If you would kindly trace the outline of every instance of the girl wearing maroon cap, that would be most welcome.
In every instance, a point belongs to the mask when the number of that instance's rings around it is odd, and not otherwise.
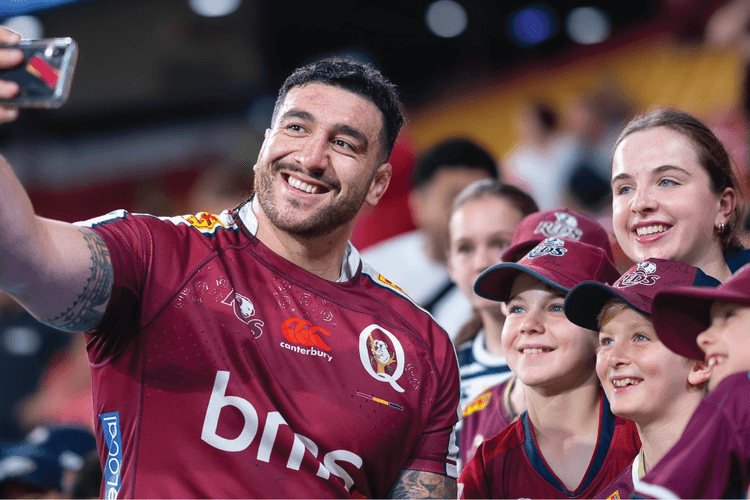
[[[750,266],[745,266],[726,282],[717,288],[709,289],[680,287],[658,293],[654,300],[652,316],[656,330],[665,345],[676,353],[696,359],[706,359],[711,371],[708,387],[710,392],[696,408],[681,437],[635,488],[638,495],[656,498],[744,498],[750,486],[750,334]]]
[[[645,473],[658,462],[679,438],[693,412],[704,396],[709,370],[705,363],[678,355],[664,345],[657,334],[651,318],[653,299],[658,291],[681,286],[695,286],[714,287],[721,283],[696,268],[680,262],[658,259],[649,259],[632,267],[612,286],[594,282],[582,283],[571,290],[565,302],[565,313],[570,321],[582,327],[599,331],[596,371],[614,414],[635,421],[642,444],[640,452],[632,464],[609,485],[597,494],[597,498],[629,498]]]
[[[699,268],[723,282],[750,259],[750,252],[742,247],[740,240],[743,210],[742,193],[729,156],[722,143],[703,123],[687,113],[670,109],[657,109],[633,119],[620,134],[614,149],[612,172],[613,210],[613,230],[620,246],[631,261],[639,262],[648,258],[659,258],[683,262]]]
[[[636,456],[640,445],[634,424],[612,414],[595,373],[597,335],[570,322],[564,314],[563,305],[567,292],[580,282],[591,280],[613,283],[620,275],[602,248],[571,240],[547,238],[517,263],[503,263],[490,268],[477,279],[475,290],[479,296],[506,303],[508,315],[503,328],[502,342],[508,363],[525,388],[527,409],[517,420],[498,434],[482,443],[459,477],[461,498],[590,498],[613,480]]]

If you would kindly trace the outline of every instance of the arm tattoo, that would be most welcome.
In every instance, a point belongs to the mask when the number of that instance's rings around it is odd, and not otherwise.
[[[90,272],[83,290],[70,307],[63,313],[49,321],[51,325],[63,330],[78,332],[90,330],[98,326],[104,315],[104,311],[94,309],[108,301],[111,295],[114,278],[113,273],[113,268],[109,252],[102,238],[88,228],[79,228],[89,249],[91,256],[91,263]]]
[[[449,498],[453,499],[457,498],[457,484],[455,479],[439,474],[414,470],[403,470],[394,485],[389,492],[387,498],[435,498],[444,499]]]

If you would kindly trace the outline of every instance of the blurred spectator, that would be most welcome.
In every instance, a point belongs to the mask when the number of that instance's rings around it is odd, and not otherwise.
[[[91,378],[84,334],[73,334],[72,339],[68,346],[54,357],[40,377],[38,385],[34,393],[30,394],[19,406],[19,419],[24,428],[30,429],[36,426],[52,424],[60,425],[67,424],[93,429],[93,413],[91,389]]]
[[[507,181],[519,187],[530,194],[539,205],[540,211],[566,206],[566,194],[565,187],[573,166],[576,150],[576,141],[561,132],[560,120],[557,111],[545,102],[538,101],[525,104],[518,109],[514,117],[514,126],[517,139],[516,144],[509,154],[502,160]]]
[[[363,252],[363,257],[379,272],[398,285],[419,304],[432,313],[438,323],[453,337],[470,313],[471,305],[450,279],[447,268],[448,236],[448,217],[453,200],[460,191],[476,180],[498,177],[497,165],[489,153],[481,147],[468,139],[450,139],[436,145],[425,153],[417,164],[413,175],[414,185],[409,195],[409,208],[417,229],[389,239]]]
[[[633,113],[632,107],[617,84],[604,81],[589,92],[575,97],[566,108],[567,133],[575,140],[575,156],[572,167],[563,185],[569,193],[564,205],[570,208],[595,217],[604,213],[608,217],[611,200],[610,195],[611,161],[613,147],[619,134]]]
[[[97,451],[93,450],[86,457],[82,468],[78,472],[75,478],[71,492],[71,498],[86,499],[99,498],[102,483],[103,475]]]
[[[0,290],[0,441],[19,441],[31,427],[27,427],[21,423],[19,413],[19,404],[36,390],[37,385],[47,364],[66,347],[70,345],[75,335],[50,328],[36,320],[8,295]]]
[[[177,207],[177,213],[184,214],[194,214],[200,212],[206,212],[214,214],[218,214],[225,210],[230,210],[251,196],[254,178],[252,165],[238,164],[227,162],[222,162],[211,166],[202,173],[191,188],[185,203]],[[167,213],[161,213],[160,215],[167,215]]]
[[[83,467],[86,458],[97,449],[94,436],[88,429],[70,426],[47,427],[42,425],[31,431],[22,442],[4,443],[0,446],[0,498],[70,498],[76,478]]]

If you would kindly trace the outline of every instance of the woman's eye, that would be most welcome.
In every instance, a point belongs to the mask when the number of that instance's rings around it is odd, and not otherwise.
[[[658,182],[659,186],[666,187],[670,187],[678,185],[676,181],[669,179],[663,179]]]
[[[564,308],[562,304],[555,304],[550,307],[551,311],[556,312],[564,312]]]
[[[523,308],[519,306],[509,306],[508,309],[509,314],[515,314],[519,313],[523,311]]]
[[[600,341],[600,346],[609,346],[613,344],[614,342],[609,338],[601,338]]]
[[[645,335],[641,334],[640,334],[636,334],[635,336],[635,340],[638,341],[646,341],[650,339]]]

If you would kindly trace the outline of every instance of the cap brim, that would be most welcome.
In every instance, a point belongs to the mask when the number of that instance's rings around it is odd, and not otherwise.
[[[491,267],[486,270],[475,280],[474,290],[476,294],[484,298],[496,301],[505,302],[509,299],[513,283],[515,279],[519,274],[523,273],[527,274],[564,293],[568,293],[569,289],[562,286],[549,277],[541,274],[528,267],[523,266],[516,263],[509,262],[505,262]],[[557,273],[549,269],[544,270],[554,277]],[[560,276],[561,280],[565,281],[564,277]]]
[[[654,299],[652,317],[655,328],[661,342],[674,352],[682,356],[694,359],[702,360],[706,357],[696,341],[699,334],[706,330],[711,325],[710,312],[712,304],[717,301],[750,305],[750,298],[746,293],[740,294],[736,292],[719,288],[710,288],[680,287],[673,290],[658,292]]]
[[[580,284],[571,289],[564,302],[564,309],[566,317],[573,323],[584,328],[599,332],[598,317],[602,309],[610,299],[616,298],[640,313],[649,316],[649,312],[634,304],[627,295],[620,294],[605,284],[594,281],[587,281]]]
[[[505,262],[517,262],[527,254],[531,250],[543,240],[541,237],[533,240],[528,240],[508,247],[502,255],[501,259]]]

